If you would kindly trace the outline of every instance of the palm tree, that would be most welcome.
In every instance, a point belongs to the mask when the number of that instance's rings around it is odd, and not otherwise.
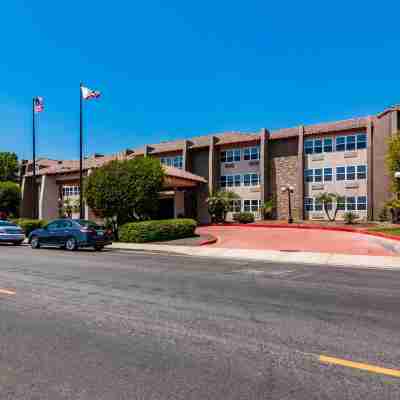
[[[319,202],[323,204],[323,208],[327,217],[330,222],[334,222],[336,218],[338,211],[338,203],[342,201],[343,201],[344,197],[339,195],[340,194],[333,193],[329,193],[325,192],[320,194],[319,194],[316,199]],[[328,205],[331,204],[333,209],[335,203],[335,207],[333,211],[333,215],[331,216],[329,212]]]

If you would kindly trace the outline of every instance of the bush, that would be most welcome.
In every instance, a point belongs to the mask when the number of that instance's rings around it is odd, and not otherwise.
[[[40,220],[28,219],[21,218],[19,219],[15,219],[11,221],[13,222],[21,227],[27,236],[34,230],[37,229],[44,227],[47,223],[48,222],[44,220]]]
[[[344,220],[346,224],[354,224],[355,222],[359,217],[358,215],[352,212],[346,212],[344,215]]]
[[[240,223],[250,223],[254,222],[255,219],[253,213],[249,212],[240,212],[242,213],[237,213],[233,215],[233,220]]]
[[[380,222],[385,222],[389,221],[388,209],[387,207],[383,207],[379,214],[378,218]]]
[[[5,182],[0,182],[0,211],[9,216],[16,217],[20,216],[18,214],[21,198],[21,191],[19,185],[16,183],[8,181],[3,181]]]
[[[195,229],[197,225],[196,221],[189,219],[172,219],[170,220],[159,220],[127,223],[122,226],[119,231],[119,240],[123,242],[143,243],[146,242],[172,240],[194,236]]]

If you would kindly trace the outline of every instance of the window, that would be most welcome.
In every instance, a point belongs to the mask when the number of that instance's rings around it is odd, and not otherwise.
[[[314,144],[313,140],[306,140],[304,143],[304,150],[305,154],[312,154],[313,152],[313,142]]]
[[[241,175],[235,175],[234,178],[234,184],[236,187],[240,187],[241,185]]]
[[[338,136],[340,137],[336,137],[336,151],[344,151],[345,149],[345,144],[346,138],[343,136]]]
[[[233,212],[241,212],[241,201],[240,199],[238,200],[234,200],[230,201],[230,211]]]
[[[181,169],[183,168],[183,156],[179,155],[181,156],[169,157],[164,157],[160,158],[160,162],[162,165],[166,165],[170,167],[173,167]]]
[[[234,150],[221,151],[221,162],[228,163],[236,162],[240,161],[241,157],[241,153],[240,149],[232,149]]]
[[[324,152],[332,152],[333,150],[333,139],[331,138],[325,138],[324,141]]]
[[[332,201],[326,201],[325,205],[326,209],[330,211],[331,209],[332,211]]]
[[[258,212],[259,208],[259,200],[251,200],[251,211],[254,212]]]
[[[183,165],[183,158],[182,156],[178,156],[174,158],[173,165],[175,168],[182,169]]]
[[[225,178],[227,178],[227,187],[233,187],[234,183],[234,179],[233,175],[229,175]]]
[[[243,202],[244,206],[243,208],[245,212],[250,212],[251,210],[251,201],[249,200],[244,200]]]
[[[367,146],[367,135],[364,133],[357,135],[357,149],[365,149]]]
[[[360,180],[366,179],[367,169],[366,170],[366,165],[361,165],[357,166],[357,179]]]
[[[323,209],[323,203],[317,199],[315,199],[315,211],[322,211]]]
[[[221,188],[223,188],[227,186],[227,177],[225,176],[221,176],[220,179],[220,184]]]
[[[324,168],[324,182],[328,182],[332,181],[332,168]]]
[[[366,210],[367,208],[367,197],[365,196],[358,196],[357,199],[357,209],[360,210]]]
[[[346,179],[345,172],[345,167],[336,167],[336,180],[339,181],[344,181]]]
[[[62,191],[63,198],[64,197],[78,196],[80,192],[79,190],[79,186],[77,185],[73,185],[75,186],[63,186]]]
[[[313,169],[306,169],[304,173],[305,175],[305,182],[312,183],[313,181]]]
[[[304,201],[304,205],[305,211],[309,211],[309,212],[314,210],[314,206],[313,208],[314,203],[314,199],[310,197],[306,197]]]
[[[251,185],[254,186],[259,186],[260,182],[260,179],[258,174],[251,174]]]
[[[346,151],[352,151],[356,149],[356,136],[350,135],[352,136],[346,136]]]
[[[244,149],[244,160],[259,160],[260,158],[260,147],[258,146],[254,147]]]
[[[346,179],[349,180],[355,180],[356,175],[355,172],[356,171],[355,166],[347,166]]]
[[[356,198],[354,197],[347,197],[347,210],[350,211],[356,210]]]
[[[251,184],[251,174],[245,174],[243,177],[243,182],[244,186],[250,186]]]
[[[322,153],[323,148],[322,143],[323,143],[322,139],[315,139],[314,142],[314,153]]]
[[[324,170],[320,169],[315,169],[314,172],[314,182],[322,182],[322,171]]]

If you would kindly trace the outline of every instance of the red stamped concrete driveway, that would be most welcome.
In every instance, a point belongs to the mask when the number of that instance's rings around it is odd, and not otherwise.
[[[355,233],[334,231],[287,228],[273,228],[251,227],[208,226],[198,228],[196,233],[203,234],[210,234],[217,237],[218,241],[214,244],[209,246],[214,247],[236,249],[246,249],[311,252],[330,253],[337,253],[357,255],[391,256],[400,255],[400,243],[393,240],[386,239]]]

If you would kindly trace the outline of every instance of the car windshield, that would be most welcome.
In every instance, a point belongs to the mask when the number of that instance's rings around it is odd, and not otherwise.
[[[0,226],[13,226],[13,227],[17,226],[17,225],[11,222],[7,221],[0,221]]]
[[[79,220],[78,223],[82,226],[89,228],[96,229],[102,229],[102,227],[94,222],[93,221],[85,220]]]

